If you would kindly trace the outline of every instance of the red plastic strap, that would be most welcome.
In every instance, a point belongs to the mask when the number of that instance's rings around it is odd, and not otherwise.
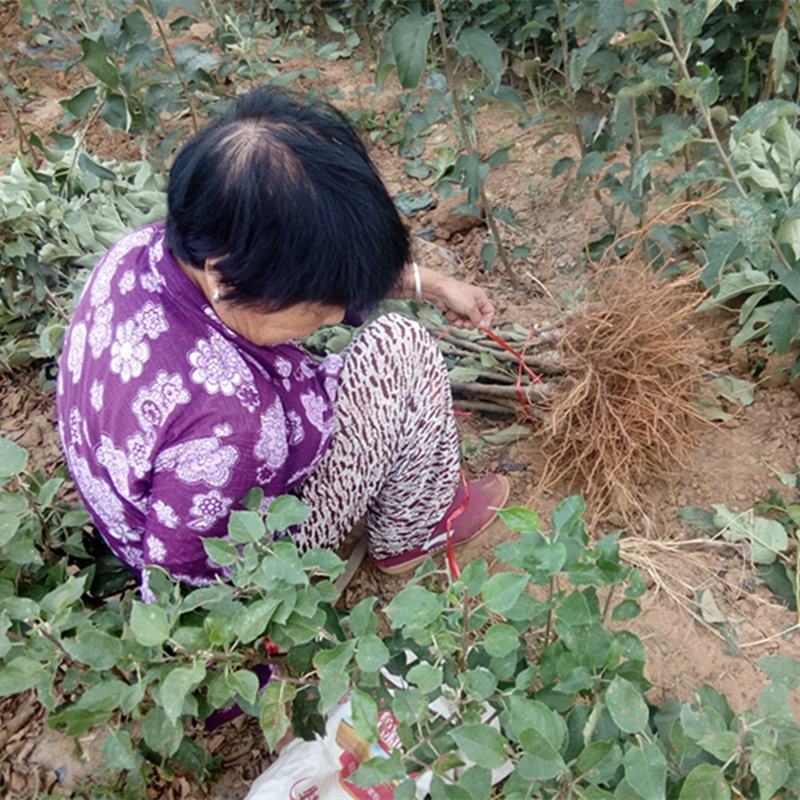
[[[470,497],[469,490],[469,485],[463,468],[460,468],[460,474],[461,480],[464,491],[464,500],[445,518],[446,548],[446,555],[451,572],[455,579],[460,578],[461,572],[456,559],[452,541],[453,523],[464,511],[468,506]]]
[[[531,331],[519,352],[497,334],[486,327],[480,327],[479,330],[516,358],[518,363],[517,370],[517,379],[515,385],[515,393],[526,416],[530,417],[529,405],[522,387],[523,371],[527,374],[533,382],[538,383],[542,381],[541,377],[526,364],[524,358],[527,347],[536,334],[535,326]],[[469,486],[463,468],[460,472],[464,495],[464,500],[445,518],[446,546],[446,556],[451,573],[457,580],[462,575],[456,559],[452,542],[453,523],[465,510],[469,502]],[[446,326],[436,338],[437,343],[448,333],[452,326]]]
[[[535,384],[542,381],[542,378],[526,364],[524,358],[527,347],[536,334],[536,328],[534,327],[523,344],[522,349],[518,351],[510,345],[497,334],[486,327],[482,327],[478,329],[516,358],[518,363],[517,368],[517,379],[515,385],[515,393],[522,408],[527,417],[532,418],[527,400],[522,386],[523,374],[523,369]]]

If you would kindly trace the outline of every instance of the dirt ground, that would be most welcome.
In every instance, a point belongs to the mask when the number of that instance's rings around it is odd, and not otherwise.
[[[725,424],[708,428],[677,482],[672,487],[652,486],[653,512],[623,543],[627,559],[644,569],[652,588],[644,600],[644,612],[631,626],[644,641],[654,701],[671,695],[689,699],[692,690],[708,682],[727,694],[736,710],[754,704],[764,682],[754,663],[762,654],[800,654],[797,617],[775,602],[769,592],[759,586],[745,556],[735,548],[694,541],[698,534],[684,527],[677,516],[681,507],[721,503],[745,510],[778,484],[776,472],[795,473],[800,449],[800,398],[774,370],[756,393],[756,401]],[[569,153],[569,143],[558,139],[534,149],[541,130],[521,130],[514,114],[487,108],[480,113],[484,149],[509,143],[509,163],[493,172],[488,190],[493,200],[514,207],[519,227],[506,231],[513,245],[527,244],[533,254],[522,271],[522,290],[513,292],[501,272],[482,273],[479,254],[485,231],[471,222],[449,216],[446,205],[423,212],[409,220],[422,262],[487,287],[497,307],[497,320],[530,324],[552,318],[589,277],[580,267],[582,249],[601,227],[596,206],[588,196],[561,201],[567,177],[549,177],[554,160]],[[71,786],[92,774],[94,761],[81,759],[72,742],[45,727],[42,711],[31,694],[0,701],[0,796],[29,799],[58,788],[68,798]],[[31,369],[0,382],[0,432],[28,448],[34,466],[51,473],[61,462],[52,395],[41,387],[38,370]],[[534,504],[545,517],[564,493],[557,489],[541,498],[536,491],[543,464],[535,436],[499,448],[481,444],[479,436],[509,423],[474,416],[460,420],[463,435],[479,445],[466,462],[471,475],[497,470],[510,476],[513,504]],[[208,796],[224,800],[239,800],[269,759],[256,723],[239,719],[205,740],[209,750],[221,758],[225,775],[214,783]],[[27,127],[45,134],[61,118],[59,100],[71,95],[74,82],[37,67],[20,67],[14,77],[28,88],[23,117]],[[380,114],[397,106],[391,91],[377,96],[369,94],[368,77],[355,75],[347,61],[314,63],[320,74],[316,88],[337,88],[346,95],[345,106],[366,102]],[[345,592],[341,603],[348,608],[369,594],[386,602],[403,584],[403,578],[389,578],[365,564]],[[406,175],[396,149],[381,141],[372,147],[372,155],[392,192],[421,192],[428,187]],[[136,157],[137,146],[118,132],[111,134],[101,126],[88,140],[103,156]],[[491,559],[494,546],[513,535],[496,523],[482,539],[459,553],[460,564],[478,556]],[[722,625],[705,625],[695,609],[695,592],[710,588],[727,621]],[[714,352],[714,367],[747,377],[752,364],[747,353]],[[198,797],[197,790],[184,777],[151,797]],[[17,147],[10,118],[0,116],[0,153],[10,153]],[[4,39],[13,43],[17,34],[8,6],[0,12]],[[429,147],[448,140],[452,133],[445,128],[432,134]],[[718,333],[729,321],[718,317],[707,324]],[[98,749],[93,741],[84,741],[80,748],[89,753]]]

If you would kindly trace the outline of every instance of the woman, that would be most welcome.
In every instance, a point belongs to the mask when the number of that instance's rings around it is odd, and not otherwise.
[[[434,341],[415,323],[394,313],[381,317],[362,332],[342,358],[333,354],[317,365],[294,342],[324,325],[340,323],[346,314],[372,308],[386,296],[422,297],[440,306],[454,325],[489,324],[493,311],[484,291],[409,265],[409,239],[393,203],[355,133],[339,113],[325,104],[304,104],[290,94],[261,90],[240,98],[233,111],[184,145],[170,172],[167,219],[132,232],[111,248],[93,271],[79,301],[67,335],[58,382],[58,407],[63,448],[77,487],[98,528],[114,553],[134,571],[156,564],[193,586],[210,582],[218,572],[201,545],[205,536],[225,536],[228,516],[252,486],[262,487],[266,502],[289,491],[297,494],[312,510],[306,523],[292,535],[300,547],[336,547],[355,522],[366,514],[371,558],[384,572],[404,572],[444,546],[445,521],[459,510],[452,534],[457,545],[471,539],[487,526],[509,494],[506,479],[494,475],[469,484],[467,505],[459,480],[459,454],[446,369]]]

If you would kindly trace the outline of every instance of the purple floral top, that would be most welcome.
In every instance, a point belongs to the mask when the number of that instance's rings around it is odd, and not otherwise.
[[[315,468],[330,441],[334,424],[334,403],[342,359],[332,355],[318,365],[292,343],[260,348],[237,335],[225,326],[167,250],[163,223],[154,223],[128,234],[110,249],[94,269],[78,303],[66,337],[58,377],[58,409],[62,447],[79,492],[101,534],[118,557],[137,572],[147,564],[163,566],[177,579],[201,586],[216,574],[202,547],[202,537],[226,535],[228,513],[254,485],[263,488],[266,502],[299,486]]]

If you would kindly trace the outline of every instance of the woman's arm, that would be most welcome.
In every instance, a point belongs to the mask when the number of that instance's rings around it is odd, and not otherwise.
[[[397,289],[391,296],[406,299],[421,299],[429,302],[441,310],[448,321],[457,327],[466,328],[490,325],[494,314],[494,307],[483,289],[461,281],[440,274],[426,267],[418,267],[420,296],[417,296],[417,281],[413,266],[409,264],[404,271]]]

